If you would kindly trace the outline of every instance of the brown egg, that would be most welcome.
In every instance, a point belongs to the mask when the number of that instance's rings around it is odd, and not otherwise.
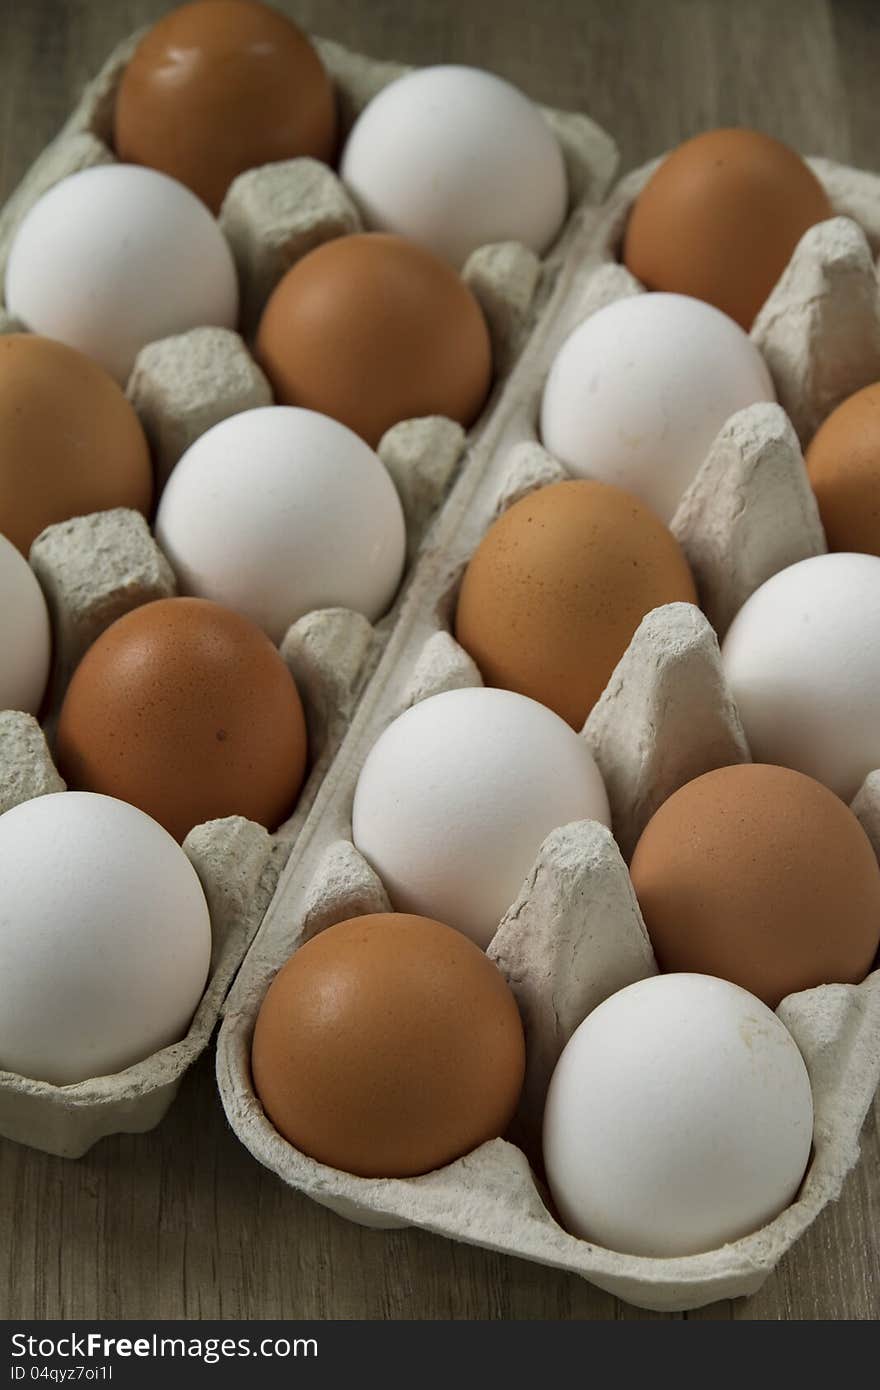
[[[785,268],[801,236],[811,226],[833,215],[826,191],[799,155],[782,143],[762,133],[743,129],[712,130],[685,142],[665,158],[634,203],[625,233],[622,258],[629,269],[648,289],[677,292],[707,301],[727,313],[747,330]]]
[[[93,643],[73,675],[61,710],[57,738],[57,766],[70,787],[112,795],[141,808],[181,841],[194,825],[212,819],[240,814],[273,830],[293,807],[303,779],[308,746],[300,698],[290,672],[266,635],[246,618],[216,603],[194,598],[175,598],[148,603],[117,620]]]
[[[374,448],[388,427],[405,419],[433,415],[446,415],[467,428],[481,411],[491,383],[492,367],[488,328],[476,299],[455,270],[430,252],[394,235],[371,233],[338,238],[312,251],[288,271],[269,299],[258,332],[257,355],[272,384],[279,402],[312,409],[346,424]]]
[[[831,982],[859,983],[870,970],[880,942],[880,868],[866,833],[847,805],[824,786],[801,773],[777,766],[757,764],[725,767],[701,776],[674,793],[651,818],[637,845],[631,867],[632,879],[660,969],[717,975],[746,988],[774,1009],[787,994]]]
[[[26,556],[34,539],[48,525],[97,511],[126,506],[147,515],[152,502],[153,480],[148,445],[137,416],[119,386],[101,367],[79,352],[58,342],[31,334],[0,335],[0,529]]]
[[[817,501],[829,548],[833,551],[860,552],[880,556],[880,382],[864,388],[838,406],[819,429],[806,452],[806,465]]]
[[[522,1086],[525,1060],[523,1030],[514,997],[496,965],[464,935],[425,917],[389,913],[359,917],[331,926],[300,948],[276,976],[260,1008],[253,1039],[252,1068],[255,1087],[269,1120],[290,1143],[317,1161],[361,1176],[402,1177],[428,1172],[452,1161],[504,1132],[513,1116]]]
[[[677,542],[656,516],[634,496],[614,486],[595,481],[575,480],[546,486],[515,503],[490,527],[464,573],[455,619],[455,637],[476,662],[487,685],[513,690],[542,702],[579,730],[603,690],[642,618],[655,607],[677,601],[696,603],[695,583]]]
[[[334,91],[318,55],[305,35],[286,16],[255,0],[198,0],[167,13],[142,39],[124,73],[115,105],[114,144],[120,160],[145,165],[173,176],[197,194],[216,214],[233,179],[246,169],[302,155],[330,161],[336,145],[336,112]]]

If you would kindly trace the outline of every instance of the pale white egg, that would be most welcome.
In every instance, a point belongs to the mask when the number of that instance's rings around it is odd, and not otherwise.
[[[880,557],[841,552],[807,558],[773,575],[747,601],[730,626],[722,647],[723,668],[738,708],[754,760],[785,765],[821,781],[848,802],[852,800],[867,775],[880,767]]]
[[[62,180],[43,195],[22,219],[12,243],[4,283],[8,311],[33,331],[61,341],[91,356],[124,386],[140,349],[148,343],[203,325],[235,328],[238,311],[238,286],[232,254],[215,218],[194,194],[166,174],[137,166],[113,164],[80,171]]]
[[[543,445],[576,476],[598,479],[636,494],[667,524],[721,429],[732,414],[754,403],[776,400],[773,385],[763,358],[742,328],[721,311],[699,300],[676,294],[650,293],[617,300],[589,317],[568,337],[553,362],[543,393],[540,428]]]
[[[353,810],[353,842],[380,876],[396,910],[432,917],[465,933],[483,948],[488,945],[506,909],[515,899],[546,835],[563,824],[592,818],[610,826],[609,806],[602,778],[585,741],[560,717],[534,700],[506,690],[477,688],[442,693],[424,700],[401,715],[384,731],[367,757],[356,787]]]
[[[543,1146],[547,1178],[564,1227],[599,1246],[631,1255],[672,1257],[701,1253],[748,1235],[776,1217],[795,1198],[810,1155],[813,1120],[812,1097],[807,1069],[792,1036],[765,1004],[735,984],[704,975],[667,974],[640,981],[609,997],[585,1019],[566,1045],[551,1079],[544,1115]]]
[[[389,84],[365,108],[350,133],[340,164],[340,175],[360,208],[369,227],[402,235],[430,249],[459,268],[477,246],[516,240],[541,255],[559,232],[568,204],[567,178],[560,146],[540,110],[513,85],[487,72],[462,66],[444,65],[420,69]]]
[[[177,842],[151,818],[127,803],[94,793],[62,792],[22,802],[0,818],[0,1069],[61,1086],[117,1072],[184,1037],[204,989],[211,957],[211,928],[207,904],[197,874]]]
[[[38,712],[47,683],[51,653],[51,637],[49,616],[42,590],[32,569],[17,548],[4,536],[0,535],[0,709],[17,709],[33,714]]]
[[[347,427],[318,413],[295,407],[270,406],[243,412],[217,424],[194,443],[177,464],[164,491],[156,519],[156,536],[175,570],[182,592],[217,601],[245,615],[280,643],[288,627],[304,614],[318,608],[347,607],[375,620],[389,607],[400,580],[405,556],[405,526],[400,501],[390,476],[375,452]]]

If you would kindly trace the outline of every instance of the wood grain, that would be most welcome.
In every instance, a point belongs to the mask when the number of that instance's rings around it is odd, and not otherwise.
[[[106,1139],[79,1163],[69,1163],[0,1141],[0,1317],[47,1317],[603,1319],[647,1317],[576,1278],[416,1232],[375,1233],[350,1225],[288,1189],[256,1164],[227,1128],[214,1086],[211,1057],[190,1074],[167,1121],[153,1134]],[[389,0],[275,0],[304,26],[371,54],[415,62],[460,61],[491,67],[546,103],[586,110],[617,136],[625,169],[709,125],[743,123],[766,129],[803,150],[876,169],[880,163],[875,87],[880,65],[880,9],[870,0],[831,4],[818,0],[660,0]],[[162,0],[0,0],[0,202],[63,121],[82,86],[118,38],[168,9]],[[689,1317],[771,1319],[875,1319],[880,1313],[880,1106],[876,1103],[863,1135],[863,1159],[837,1204],[828,1209],[758,1294],[749,1300],[714,1305]]]

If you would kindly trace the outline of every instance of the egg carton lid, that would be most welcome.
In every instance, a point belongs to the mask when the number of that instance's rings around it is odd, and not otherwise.
[[[826,986],[787,998],[778,1010],[808,1061],[816,1109],[814,1156],[797,1201],[761,1231],[721,1249],[676,1260],[646,1260],[600,1249],[563,1232],[551,1216],[523,1150],[501,1139],[426,1177],[381,1181],[356,1178],[312,1162],[280,1137],[262,1111],[250,1081],[249,1048],[256,1014],[272,976],[302,940],[345,916],[388,909],[384,888],[350,843],[350,806],[359,769],[381,729],[410,703],[437,691],[481,683],[475,665],[451,637],[450,620],[461,570],[493,517],[527,491],[567,475],[536,438],[542,384],[557,349],[579,321],[605,304],[643,289],[615,259],[629,204],[657,162],[623,179],[597,218],[584,223],[570,245],[551,298],[506,386],[507,406],[480,441],[481,460],[468,460],[423,549],[398,623],[225,1007],[217,1054],[218,1084],[232,1127],[258,1159],[292,1185],[354,1220],[377,1226],[409,1224],[576,1272],[639,1306],[673,1311],[754,1292],[827,1202],[834,1199],[858,1154],[858,1133],[880,1077],[880,971],[858,986]],[[615,845],[593,823],[553,832],[490,949],[517,989],[530,1038],[526,1104],[532,1108],[566,1036],[598,1000],[655,967],[646,959],[643,926]],[[655,807],[677,787],[706,770],[750,757],[741,724],[721,670],[716,636],[703,614],[687,605],[672,605],[647,616],[583,730],[606,778],[619,843],[628,852]],[[778,404],[753,406],[727,421],[671,524],[693,565],[709,615],[720,631],[756,586],[782,567],[825,550],[825,539],[803,465],[797,430]],[[761,318],[790,349],[771,364],[778,381],[813,410],[831,408],[818,368],[827,344],[854,323],[866,342],[876,312],[872,247],[880,227],[880,178],[825,161],[813,161],[840,217],[806,235]],[[577,978],[591,977],[596,996],[567,998],[565,971],[548,991],[532,982],[552,972],[555,948],[585,950]],[[853,806],[880,852],[880,774],[872,774]],[[587,886],[613,926],[607,935],[583,930]],[[835,387],[845,396],[862,384],[850,357]],[[511,937],[511,923],[520,917],[534,926],[530,937]],[[770,357],[769,329],[755,340]],[[864,211],[865,226],[855,226],[849,214]],[[626,943],[618,958],[609,942]]]

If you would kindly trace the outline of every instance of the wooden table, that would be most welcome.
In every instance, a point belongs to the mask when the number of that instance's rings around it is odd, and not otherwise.
[[[256,1164],[228,1130],[214,1087],[212,1056],[188,1078],[166,1122],[150,1136],[108,1138],[76,1164],[0,1141],[0,1315],[9,1318],[48,1317],[604,1319],[646,1316],[573,1277],[415,1232],[374,1233],[345,1222],[291,1191]],[[275,0],[305,26],[370,54],[421,63],[453,60],[493,68],[545,103],[586,110],[618,138],[624,170],[705,127],[736,123],[756,125],[808,152],[880,169],[876,87],[880,64],[880,6],[860,0],[513,0]],[[161,0],[0,0],[0,202],[60,125],[83,85],[118,38],[169,8]],[[760,1292],[750,1300],[719,1304],[689,1316],[717,1318],[876,1318],[880,1313],[880,1104],[875,1104],[863,1135],[863,1157],[838,1203],[823,1215]]]

